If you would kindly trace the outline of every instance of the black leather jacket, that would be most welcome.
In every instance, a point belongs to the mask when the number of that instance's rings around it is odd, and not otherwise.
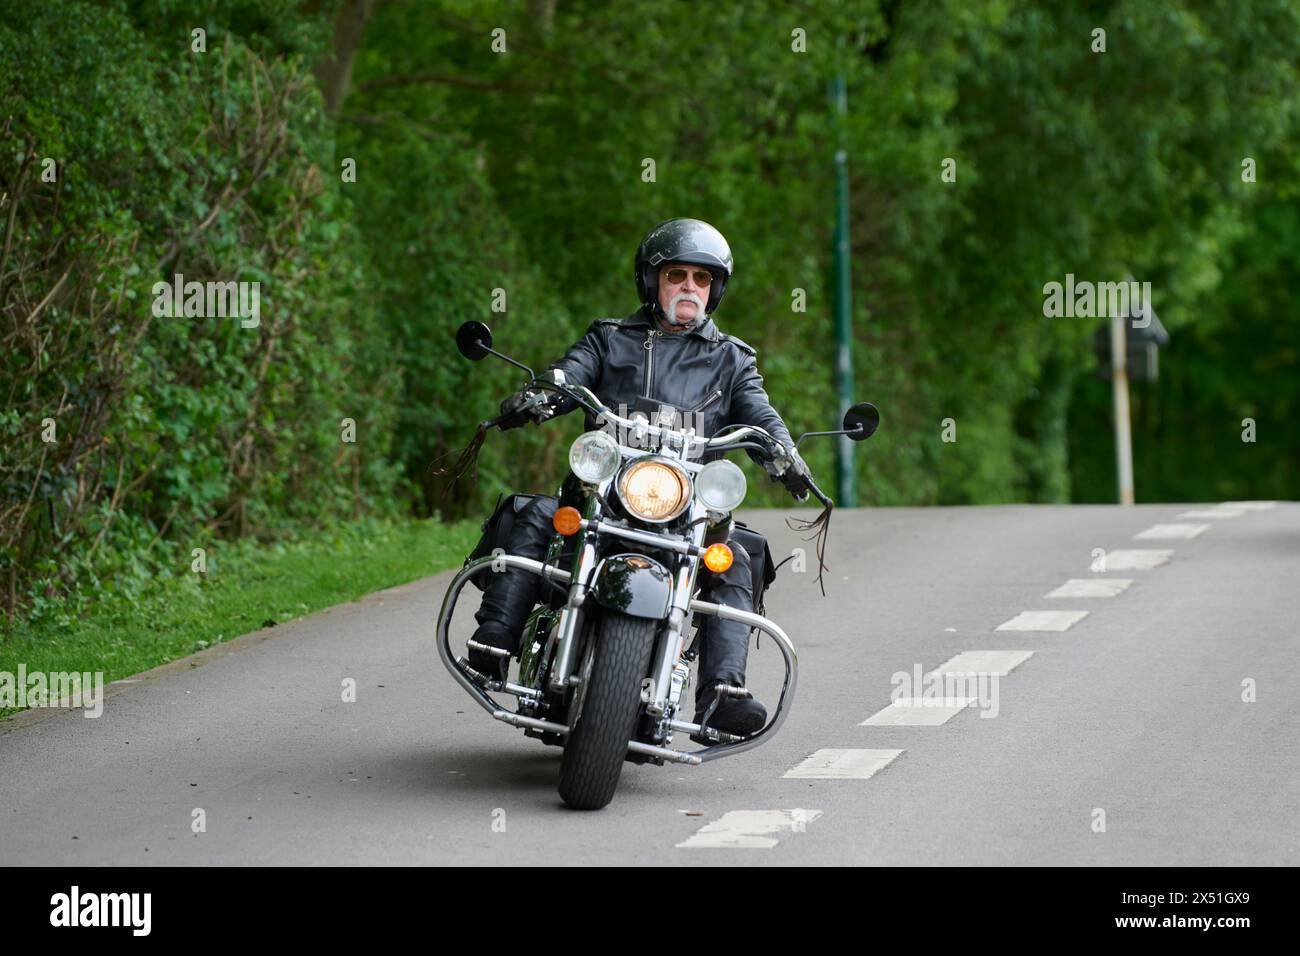
[[[568,383],[588,386],[611,410],[625,414],[647,399],[671,405],[683,413],[700,409],[704,427],[696,431],[707,436],[716,434],[723,426],[731,424],[759,425],[788,447],[793,441],[779,413],[772,407],[756,364],[756,350],[736,337],[720,332],[710,316],[697,330],[665,333],[644,307],[628,317],[599,319],[551,368],[564,371]],[[721,453],[709,453],[704,460],[721,457]],[[588,414],[587,428],[595,427]],[[697,423],[699,418],[689,418],[687,424]]]

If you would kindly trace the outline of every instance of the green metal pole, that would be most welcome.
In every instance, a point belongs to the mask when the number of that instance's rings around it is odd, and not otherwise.
[[[853,403],[853,372],[851,346],[852,339],[849,224],[849,195],[846,151],[843,147],[841,119],[847,112],[847,97],[843,75],[835,77],[831,85],[832,119],[837,147],[835,156],[836,176],[836,221],[833,246],[834,298],[836,345],[836,381],[841,417]],[[839,436],[836,447],[836,502],[843,507],[855,507],[857,503],[853,464],[853,442],[845,436]]]

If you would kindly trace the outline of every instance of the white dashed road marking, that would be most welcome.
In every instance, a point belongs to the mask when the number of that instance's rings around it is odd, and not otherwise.
[[[930,699],[910,697],[899,699],[862,722],[860,726],[940,726],[964,709],[976,703],[978,699],[971,697],[947,697]]]
[[[1091,579],[1071,579],[1045,596],[1049,598],[1103,598],[1114,597],[1128,588],[1132,583],[1132,579],[1108,578],[1095,578]]]
[[[1211,526],[1204,524],[1156,524],[1134,536],[1134,540],[1159,540],[1188,539],[1195,538]]]
[[[1114,550],[1106,553],[1104,558],[1106,571],[1137,570],[1145,570],[1160,566],[1168,562],[1175,552],[1171,550]]]
[[[795,767],[784,773],[783,778],[816,779],[865,779],[872,776],[902,754],[903,750],[875,749],[826,749],[819,749]]]
[[[990,675],[1005,676],[1033,655],[1033,651],[1003,650],[985,650],[983,651],[969,651],[960,653],[935,669],[934,673],[946,673],[970,675],[986,674]]]
[[[998,626],[996,631],[1051,631],[1056,632],[1065,631],[1087,615],[1088,611],[1068,610],[1070,611],[1023,611],[1014,618]]]
[[[1228,507],[1218,506],[1214,508],[1191,510],[1176,515],[1180,519],[1223,519],[1240,517],[1246,513],[1246,509],[1238,507]]]
[[[823,815],[819,809],[729,811],[676,846],[683,848],[772,848],[780,844],[777,835],[802,831],[806,824]],[[904,751],[820,748],[782,776],[793,779],[867,779],[891,763]],[[939,726],[978,701],[972,697],[950,697],[930,699],[911,697],[896,700],[864,721],[861,726]],[[1007,674],[1033,655],[1031,651],[966,651],[954,656],[930,674]],[[1024,611],[995,628],[999,631],[1064,632],[1089,614],[1082,610]],[[1045,596],[1049,598],[1102,598],[1118,596],[1132,584],[1132,578],[1071,579]],[[1167,563],[1174,551],[1130,549],[1107,552],[1104,563],[1108,571],[1150,569]],[[1263,510],[1274,506],[1275,502],[1226,502],[1210,508],[1188,510],[1177,517],[1189,519],[1221,519],[1239,517],[1247,510]],[[1136,540],[1193,539],[1208,529],[1208,524],[1171,523],[1154,525],[1134,536]]]
[[[795,808],[791,810],[753,810],[729,811],[717,820],[707,824],[686,840],[675,845],[680,848],[774,848],[780,841],[773,835],[802,832],[808,824],[822,815],[821,810]]]

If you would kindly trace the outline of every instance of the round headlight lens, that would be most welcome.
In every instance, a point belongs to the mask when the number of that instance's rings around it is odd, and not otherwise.
[[[690,482],[686,475],[678,469],[660,460],[644,459],[631,465],[625,472],[619,483],[620,497],[631,513],[640,519],[657,522],[670,520],[680,514],[689,502]]]
[[[573,472],[581,481],[592,484],[597,484],[613,476],[618,468],[621,460],[618,445],[610,435],[602,431],[589,431],[579,436],[572,444],[569,453],[569,463]]]
[[[705,465],[695,478],[696,495],[709,511],[722,512],[730,512],[736,509],[744,500],[747,490],[747,481],[742,469],[732,462],[725,460],[718,460]]]

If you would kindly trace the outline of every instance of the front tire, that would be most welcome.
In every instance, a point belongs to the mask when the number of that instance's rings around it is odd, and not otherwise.
[[[631,617],[617,612],[605,611],[593,637],[593,660],[577,722],[568,735],[562,760],[559,793],[566,804],[577,809],[600,809],[609,804],[615,792],[641,705],[641,687],[649,665],[657,625],[655,621]]]

